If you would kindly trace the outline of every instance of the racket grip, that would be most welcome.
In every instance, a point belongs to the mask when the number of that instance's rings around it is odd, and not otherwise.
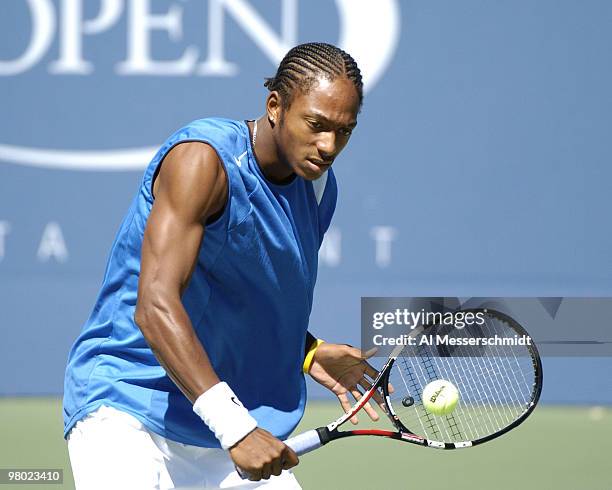
[[[322,446],[323,444],[317,430],[313,429],[293,437],[284,441],[284,443],[288,446],[299,456],[312,451]]]
[[[283,442],[288,446],[299,456],[305,454],[322,446],[323,444],[317,430],[313,429],[286,440]],[[243,479],[248,479],[248,474],[244,472],[236,466],[236,470],[239,476]]]

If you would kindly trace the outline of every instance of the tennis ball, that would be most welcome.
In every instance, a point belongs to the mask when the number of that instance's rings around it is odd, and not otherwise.
[[[450,414],[455,408],[459,399],[459,393],[456,387],[450,382],[444,379],[440,379],[429,383],[425,387],[422,394],[423,405],[428,412],[438,416]]]

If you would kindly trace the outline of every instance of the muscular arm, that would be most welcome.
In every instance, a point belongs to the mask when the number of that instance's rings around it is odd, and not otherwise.
[[[216,153],[211,147],[202,143],[184,143],[171,150],[164,161],[154,186],[155,201],[147,222],[143,240],[138,299],[134,318],[155,355],[170,377],[185,395],[193,403],[219,380],[181,302],[181,297],[193,272],[204,235],[205,222],[222,211],[227,201],[227,178]],[[267,431],[256,427],[229,450],[235,464],[250,474],[253,480],[268,479],[272,475],[279,475],[283,468],[290,468],[299,462],[293,451]]]
[[[227,178],[216,153],[211,147],[202,143],[184,143],[171,150],[165,159],[154,186],[155,199],[145,230],[142,249],[141,267],[135,320],[160,363],[174,382],[192,403],[210,388],[220,382],[202,345],[196,335],[181,300],[182,294],[188,284],[196,263],[204,233],[205,222],[223,210],[227,200]],[[294,452],[264,429],[256,428],[230,448],[230,455],[235,464],[250,474],[253,480],[266,479],[296,465],[298,460]]]
[[[216,152],[209,146],[202,143],[188,142],[177,146],[166,156],[156,180],[154,190],[155,199],[145,230],[142,249],[141,267],[135,320],[160,363],[171,378],[192,403],[204,392],[219,381],[183,307],[181,296],[187,285],[194,269],[203,237],[205,224],[208,219],[222,210],[227,199],[227,179]]]

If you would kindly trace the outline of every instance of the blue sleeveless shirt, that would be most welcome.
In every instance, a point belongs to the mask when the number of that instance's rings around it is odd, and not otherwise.
[[[205,142],[216,150],[228,176],[228,201],[221,216],[206,227],[195,269],[182,298],[182,302],[219,378],[229,384],[260,426],[280,438],[286,438],[302,418],[306,397],[305,382],[301,369],[317,271],[319,248],[334,211],[337,194],[335,178],[330,168],[318,181],[310,182],[298,177],[287,185],[275,185],[264,177],[254,157],[246,122],[214,118],[198,120],[177,131],[164,143],[147,168],[138,191],[114,241],[97,301],[90,316],[70,352],[64,385],[64,409],[65,437],[77,421],[102,405],[109,405],[133,415],[153,431],[169,439],[202,447],[220,447],[210,430],[192,410],[192,405],[161,367],[134,321],[143,234],[153,203],[152,187],[154,178],[167,153],[178,144],[191,141]]]

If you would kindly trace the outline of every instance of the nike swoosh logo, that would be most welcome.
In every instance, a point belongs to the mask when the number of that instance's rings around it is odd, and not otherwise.
[[[242,163],[241,160],[247,155],[247,151],[245,151],[239,157],[233,156],[234,160],[238,167],[241,167]]]

